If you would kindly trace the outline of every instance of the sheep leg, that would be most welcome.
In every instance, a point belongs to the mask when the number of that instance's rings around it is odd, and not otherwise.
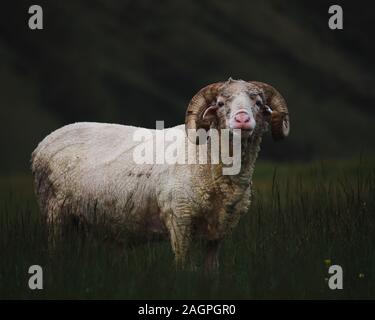
[[[52,250],[56,248],[57,241],[66,235],[66,233],[75,228],[78,230],[81,229],[83,235],[85,231],[81,222],[78,217],[71,214],[74,209],[73,207],[65,206],[65,197],[63,200],[57,201],[55,198],[55,202],[51,201],[51,205],[46,208],[45,220],[47,227],[48,240],[49,246]]]
[[[176,268],[184,268],[186,264],[187,257],[188,251],[190,245],[191,237],[191,220],[190,215],[178,216],[174,214],[168,226],[170,237],[171,244],[175,257]]]
[[[58,238],[61,237],[62,231],[62,224],[60,220],[60,219],[55,218],[51,215],[48,215],[45,221],[47,230],[48,244],[48,248],[51,252],[55,250],[56,248]]]
[[[220,240],[212,240],[207,242],[206,247],[206,254],[204,260],[204,269],[207,274],[209,274],[217,271],[219,267],[219,262],[218,255],[221,242]]]

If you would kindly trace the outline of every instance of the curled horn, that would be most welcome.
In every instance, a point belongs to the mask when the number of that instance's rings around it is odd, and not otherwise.
[[[186,112],[185,121],[185,129],[188,136],[189,136],[188,129],[197,130],[203,128],[207,130],[209,129],[210,123],[209,123],[201,118],[204,112],[212,103],[215,100],[218,93],[224,82],[218,82],[207,86],[200,90],[191,100],[189,104]]]
[[[289,135],[290,127],[289,114],[286,102],[280,93],[276,89],[269,85],[265,83],[253,81],[248,82],[255,85],[263,90],[266,99],[265,104],[269,106],[272,110],[271,121],[271,130],[273,139],[277,141],[283,139]]]

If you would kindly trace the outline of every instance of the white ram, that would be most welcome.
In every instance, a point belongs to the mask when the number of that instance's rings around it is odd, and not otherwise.
[[[229,79],[228,81],[212,84],[199,91],[192,99],[187,109],[184,125],[166,129],[165,133],[172,130],[179,131],[186,137],[188,130],[215,128],[219,130],[241,129],[241,171],[235,175],[223,175],[223,163],[212,164],[208,155],[208,164],[137,164],[134,160],[134,149],[142,143],[134,140],[136,127],[113,124],[89,123],[79,123],[68,125],[53,132],[40,143],[32,155],[32,169],[35,179],[35,188],[41,209],[48,222],[58,226],[66,215],[71,215],[85,224],[90,224],[94,218],[94,214],[104,216],[115,239],[121,240],[123,235],[136,237],[136,239],[152,239],[155,235],[169,238],[178,264],[184,264],[191,240],[199,237],[207,242],[205,265],[208,270],[218,267],[217,255],[220,242],[237,224],[242,214],[248,211],[251,199],[252,176],[263,133],[267,131],[270,123],[274,139],[282,139],[289,134],[289,117],[285,101],[273,87],[263,83]],[[194,142],[183,138],[183,146],[198,148]],[[152,136],[157,133],[153,129]]]

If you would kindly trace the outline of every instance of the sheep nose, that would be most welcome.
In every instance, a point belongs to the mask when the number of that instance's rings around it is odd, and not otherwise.
[[[250,117],[248,113],[244,112],[240,112],[236,114],[234,118],[235,125],[237,128],[248,129],[250,128]]]
[[[235,117],[235,121],[241,123],[246,123],[250,121],[250,116],[245,112],[240,112],[238,113],[237,113]]]

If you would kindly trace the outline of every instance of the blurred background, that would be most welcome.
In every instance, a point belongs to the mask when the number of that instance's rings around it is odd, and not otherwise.
[[[42,138],[62,125],[78,121],[112,122],[154,128],[156,120],[165,120],[168,126],[183,123],[185,109],[192,96],[204,85],[231,77],[238,79],[263,81],[275,86],[287,100],[291,115],[291,137],[278,144],[266,137],[261,153],[261,159],[284,161],[307,161],[325,158],[356,158],[362,152],[372,155],[375,147],[373,129],[375,110],[374,43],[371,33],[374,22],[372,9],[359,1],[344,3],[340,1],[281,1],[239,0],[233,1],[153,0],[124,1],[106,0],[36,1],[18,0],[2,4],[0,24],[0,151],[0,174],[28,173],[30,154]],[[344,30],[333,31],[328,28],[328,7],[333,4],[342,4],[344,13]],[[33,30],[28,29],[28,7],[34,4],[42,6],[44,14],[44,30]]]
[[[9,0],[1,2],[0,37],[0,226],[0,298],[80,298],[192,299],[209,298],[355,299],[375,297],[375,139],[374,133],[375,107],[375,77],[373,33],[375,10],[365,1],[234,0],[63,0]],[[44,137],[61,126],[78,121],[110,122],[154,128],[156,120],[164,120],[167,126],[183,124],[186,107],[193,95],[206,84],[230,78],[267,82],[277,88],[286,99],[291,115],[291,136],[276,144],[268,134],[263,143],[254,178],[254,199],[250,211],[222,247],[220,276],[211,279],[198,272],[175,272],[170,244],[146,245],[120,252],[105,241],[107,233],[85,239],[78,234],[59,239],[52,255],[48,249],[47,232],[35,200],[29,162],[31,152]],[[28,266],[38,263],[45,269],[45,290],[29,290],[26,284],[29,279]],[[344,290],[330,290],[327,285],[329,267],[334,263],[344,267]],[[342,5],[344,13],[344,30],[330,30],[328,7],[334,4]],[[36,4],[43,7],[44,30],[30,30],[28,8]]]

